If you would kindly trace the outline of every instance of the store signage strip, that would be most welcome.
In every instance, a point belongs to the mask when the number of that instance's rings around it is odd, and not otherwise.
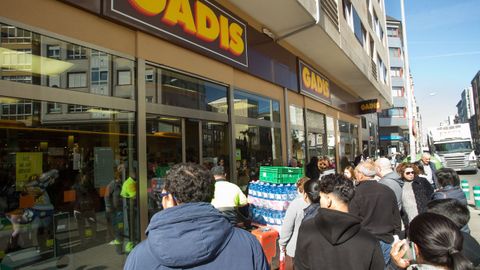
[[[177,41],[194,47],[207,54],[212,54],[231,63],[248,68],[247,42],[247,26],[241,20],[214,4],[206,0],[110,0],[110,5],[105,8],[104,15],[121,21],[150,33],[157,35],[163,38],[170,39],[172,38]]]
[[[328,104],[331,105],[331,101],[330,86],[329,80],[325,78],[322,74],[300,60],[298,60],[298,65],[300,88],[301,93]]]
[[[380,112],[380,104],[377,99],[371,99],[373,100],[369,100],[363,101],[358,103],[359,109],[359,114],[367,114]]]

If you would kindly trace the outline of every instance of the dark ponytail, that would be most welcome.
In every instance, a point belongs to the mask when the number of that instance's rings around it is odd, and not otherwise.
[[[319,191],[320,193],[319,185],[319,181],[316,179],[310,179],[304,183],[304,191],[307,196],[311,202],[312,203],[319,203],[320,199],[320,196]]]
[[[454,270],[469,270],[473,269],[471,262],[461,253],[463,244],[463,237],[455,224],[451,220],[444,216],[432,213],[424,213],[417,216],[411,221],[408,234],[410,240],[416,244],[423,259],[428,263],[435,265],[444,266]]]

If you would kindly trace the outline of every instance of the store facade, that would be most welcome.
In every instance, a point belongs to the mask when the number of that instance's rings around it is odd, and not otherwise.
[[[4,1],[0,13],[1,40],[0,107],[1,213],[0,258],[6,267],[31,269],[67,265],[79,267],[83,265],[121,268],[128,252],[145,237],[143,233],[152,215],[161,209],[155,194],[161,186],[163,176],[171,165],[181,162],[196,162],[209,168],[219,164],[224,166],[230,180],[244,187],[258,176],[260,166],[287,166],[294,158],[303,167],[312,156],[327,156],[335,167],[344,157],[351,161],[359,150],[359,117],[345,112],[340,106],[360,100],[323,72],[321,67],[309,63],[308,57],[289,51],[257,30],[256,23],[226,2],[224,6],[206,1],[177,1],[184,6],[174,6],[175,1],[158,1],[165,6],[144,5],[147,1],[12,1]]]

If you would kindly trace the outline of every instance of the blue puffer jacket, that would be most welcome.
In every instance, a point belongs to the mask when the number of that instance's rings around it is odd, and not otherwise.
[[[468,202],[467,201],[465,194],[460,187],[461,186],[453,186],[449,185],[447,186],[442,188],[437,191],[432,195],[432,199],[434,200],[439,199],[445,199],[449,198],[456,199],[466,206]]]
[[[186,203],[162,211],[154,215],[146,231],[148,238],[140,243],[129,255],[123,269],[162,269],[235,269],[242,270],[246,269],[263,270],[269,268],[261,246],[255,237],[247,231],[233,227],[225,217],[209,203]]]

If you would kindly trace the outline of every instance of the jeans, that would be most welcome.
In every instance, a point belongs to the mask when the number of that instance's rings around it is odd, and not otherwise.
[[[385,265],[387,268],[390,262],[390,251],[392,246],[393,245],[382,241],[379,241],[381,249],[382,249],[383,256],[384,258]]]

